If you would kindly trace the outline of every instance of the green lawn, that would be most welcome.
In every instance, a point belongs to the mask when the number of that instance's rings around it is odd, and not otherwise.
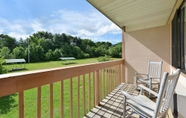
[[[92,63],[98,62],[97,58],[91,58],[89,59],[80,59],[74,60],[58,61],[52,61],[46,62],[34,63],[30,63],[25,65],[27,70],[21,70],[23,71],[34,70],[45,69],[52,68],[61,67],[70,66],[83,64]],[[6,65],[5,68],[6,66],[9,71],[14,67],[24,67],[24,65],[17,65],[13,64],[15,65]],[[64,64],[67,63],[71,63],[72,62],[74,63],[67,65],[69,64]],[[18,71],[17,72],[18,72],[22,71],[20,70]],[[17,71],[13,71],[15,72]]]
[[[13,94],[15,95],[11,95],[0,98],[0,118],[18,118],[18,94]],[[27,90],[24,92],[25,114],[25,118],[34,118],[38,115],[36,115],[36,111],[37,101],[36,103],[37,97],[37,90],[38,89],[34,88],[33,89]],[[41,93],[42,98],[41,109],[42,118],[49,118],[49,85],[45,85],[41,87],[42,91],[42,95]],[[34,70],[59,67],[68,66],[69,66],[69,65],[63,65],[63,61],[50,61],[52,62],[34,63],[26,64],[26,68],[29,70]],[[60,84],[61,83],[58,82],[54,83],[54,102],[53,100],[54,108],[54,118],[60,118]],[[70,98],[69,94],[70,84],[70,80],[68,79],[64,81],[64,108],[65,106],[64,116],[65,118],[69,118],[70,116]],[[73,77],[73,112],[74,110],[73,116],[76,117],[76,107],[77,101],[76,103],[77,97],[76,99],[77,83],[77,77]],[[69,64],[71,65],[70,66],[75,65],[90,63],[94,63],[97,62],[97,58],[94,58],[90,59],[86,59],[74,60],[72,61],[77,63],[75,64]],[[82,88],[82,76],[80,76],[80,87],[79,85],[80,91],[80,113],[80,117],[83,117],[83,113]],[[88,74],[84,77],[86,78],[85,82],[86,98],[86,112],[88,112],[88,98],[87,100],[88,92]],[[93,77],[91,73],[91,84],[93,83]],[[93,94],[93,89],[91,85],[91,94],[92,92]],[[93,95],[91,95],[91,100],[92,102]],[[6,66],[9,68],[12,66]],[[93,107],[93,101],[92,103],[91,107],[92,105]]]

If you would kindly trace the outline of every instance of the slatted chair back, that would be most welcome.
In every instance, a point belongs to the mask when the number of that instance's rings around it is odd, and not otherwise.
[[[154,117],[152,118],[155,118],[163,116],[167,113],[169,108],[170,102],[171,99],[174,93],[176,85],[177,85],[178,80],[180,73],[180,69],[177,69],[175,73],[171,75],[168,75],[168,73],[164,73],[160,87],[159,94],[158,92],[158,97],[156,105],[156,108],[154,112]]]
[[[149,78],[158,79],[156,80],[160,81],[162,70],[163,61],[157,62],[149,61],[148,64],[148,70],[147,75],[148,73]]]

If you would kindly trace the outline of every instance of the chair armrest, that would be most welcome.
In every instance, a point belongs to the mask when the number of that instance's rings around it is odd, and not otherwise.
[[[125,91],[121,91],[121,92],[124,96],[125,97],[130,99],[134,99],[133,96],[132,96],[126,92]]]
[[[135,75],[137,76],[142,75],[144,75],[148,77],[148,75],[143,73],[137,73],[136,71]]]
[[[158,97],[158,93],[157,93],[154,91],[142,85],[139,85],[140,88],[149,92],[157,97]],[[142,91],[142,90],[141,89],[141,91]]]
[[[125,98],[126,99],[127,98],[131,100],[135,103],[137,103],[137,104],[152,110],[153,110],[155,109],[151,109],[149,106],[148,108],[148,105],[142,103],[138,100],[136,99],[132,96],[126,92],[125,91],[121,91]]]

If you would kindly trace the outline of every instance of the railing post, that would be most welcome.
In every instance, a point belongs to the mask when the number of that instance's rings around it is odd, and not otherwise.
[[[53,83],[51,83],[50,86],[50,118],[53,118]]]
[[[100,82],[99,78],[100,80],[99,71],[98,69],[95,73],[95,106],[98,105],[99,105],[100,99]]]
[[[37,118],[41,118],[41,87],[39,86],[37,90]]]
[[[19,92],[18,96],[19,94],[19,118],[24,118],[24,92],[22,91],[20,92]]]
[[[62,79],[60,86],[60,97],[61,111],[61,118],[65,117],[64,116],[64,83]]]
[[[72,78],[70,78],[70,118],[73,118],[73,89]]]
[[[87,114],[86,113],[86,102],[85,95],[86,97],[85,92],[85,75],[83,75],[83,115]]]

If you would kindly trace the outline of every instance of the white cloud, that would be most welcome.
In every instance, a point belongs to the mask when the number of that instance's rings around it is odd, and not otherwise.
[[[33,30],[32,34],[33,33],[35,33],[39,31],[46,31],[48,29],[42,28],[46,26],[43,26],[42,22],[36,19],[34,19],[31,23],[30,25]],[[45,23],[44,25],[46,25]]]
[[[24,39],[28,38],[28,34],[22,34],[14,32],[10,32],[9,34],[8,32],[8,35],[16,38],[19,39],[21,38]]]
[[[23,38],[24,39],[26,38],[30,35],[29,30],[28,32],[30,26],[27,26],[27,23],[24,21],[18,20],[14,20],[16,21],[11,22],[5,19],[1,18],[0,19],[0,33],[7,34],[17,39]]]
[[[104,16],[97,12],[85,12],[69,11],[61,10],[59,11],[47,16],[39,18],[31,19],[27,21],[23,19],[10,21],[2,18],[0,18],[0,33],[4,33],[14,37],[18,39],[22,37],[23,39],[34,33],[38,31],[46,31],[54,33],[64,33],[75,36],[83,38],[89,38],[95,41],[97,40],[102,41],[108,41],[112,42],[112,40],[107,38],[103,38],[103,35],[109,34],[112,35],[117,35],[121,34],[121,30]],[[112,39],[115,40],[119,40],[117,39]]]

